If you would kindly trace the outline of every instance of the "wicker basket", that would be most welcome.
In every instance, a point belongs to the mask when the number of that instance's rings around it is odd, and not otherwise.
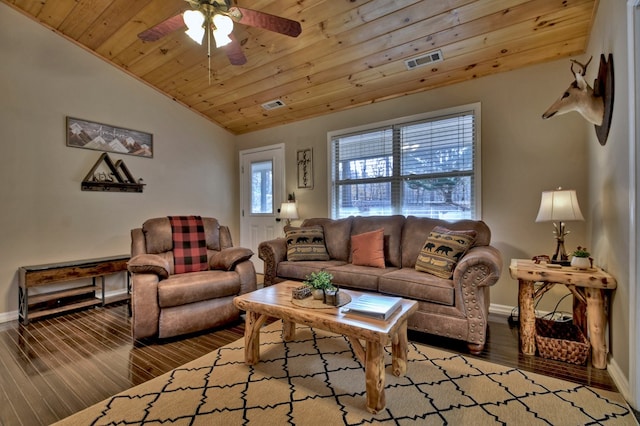
[[[589,342],[580,329],[571,322],[562,322],[539,318],[536,318],[536,334],[535,339],[540,356],[551,359],[558,360],[574,364],[583,365],[585,364],[589,354],[590,346]]]

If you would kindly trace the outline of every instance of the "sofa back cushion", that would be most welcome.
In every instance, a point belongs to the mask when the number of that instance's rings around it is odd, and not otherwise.
[[[347,218],[334,220],[329,218],[313,218],[304,220],[302,226],[310,226],[321,225],[324,231],[325,245],[331,259],[349,262],[350,249],[351,227],[352,227],[353,217]]]
[[[402,267],[414,268],[418,257],[431,231],[437,226],[441,226],[448,229],[460,231],[475,231],[476,236],[475,241],[472,247],[479,246],[486,246],[490,244],[491,236],[490,230],[484,221],[467,220],[463,220],[451,222],[429,218],[421,218],[413,216],[408,216],[405,221],[402,233]]]
[[[351,235],[356,235],[377,230],[381,228],[384,230],[384,252],[386,265],[401,267],[401,241],[403,225],[405,221],[404,216],[398,215],[392,216],[384,216],[354,217],[351,229]]]

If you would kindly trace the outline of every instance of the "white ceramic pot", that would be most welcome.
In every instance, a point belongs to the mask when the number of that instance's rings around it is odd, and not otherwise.
[[[571,262],[571,266],[581,269],[587,269],[591,267],[590,259],[587,257],[579,257],[573,256]]]

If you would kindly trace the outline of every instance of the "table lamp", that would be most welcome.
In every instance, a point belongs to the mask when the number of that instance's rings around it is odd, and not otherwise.
[[[566,230],[564,222],[571,221],[584,220],[577,199],[576,190],[563,190],[560,186],[557,190],[549,191],[543,191],[540,206],[536,222],[541,222],[550,221],[554,222],[554,232],[557,243],[556,250],[551,262],[564,265],[569,265],[568,257],[564,245],[564,237],[570,232]]]
[[[286,219],[286,226],[290,226],[292,219],[298,219],[298,214],[296,204],[295,202],[282,202],[280,210],[280,219]]]

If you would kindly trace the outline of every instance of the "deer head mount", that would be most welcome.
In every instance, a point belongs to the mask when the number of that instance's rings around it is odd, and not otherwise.
[[[592,58],[584,65],[576,60],[571,60],[571,72],[575,79],[559,98],[543,113],[542,118],[546,119],[572,111],[577,111],[588,121],[595,125],[596,132],[601,145],[605,145],[609,130],[613,106],[614,87],[613,63],[612,55],[609,53],[609,61],[605,60],[605,56],[601,54],[599,72],[593,88],[586,82],[585,77],[588,66]],[[573,70],[575,65],[579,66],[577,70]]]

